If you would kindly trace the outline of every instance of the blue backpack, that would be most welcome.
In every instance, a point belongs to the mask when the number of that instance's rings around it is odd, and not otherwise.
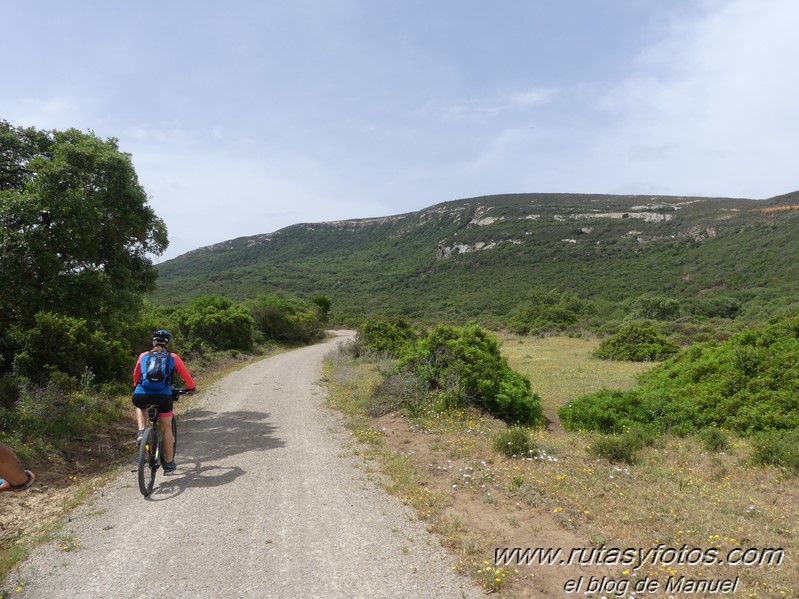
[[[149,393],[153,393],[162,392],[169,388],[171,376],[174,369],[174,360],[169,352],[165,351],[153,350],[143,357],[142,362],[140,383],[143,389]]]

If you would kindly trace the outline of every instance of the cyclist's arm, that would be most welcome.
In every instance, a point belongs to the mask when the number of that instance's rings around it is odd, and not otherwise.
[[[175,361],[175,368],[180,375],[189,390],[194,390],[196,386],[187,368],[181,358],[177,354],[171,353]]]

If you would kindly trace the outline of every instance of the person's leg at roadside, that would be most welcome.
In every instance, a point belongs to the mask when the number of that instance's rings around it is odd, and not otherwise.
[[[25,490],[31,486],[35,480],[35,476],[32,472],[25,470],[22,464],[16,455],[6,446],[0,443],[0,492],[9,491],[20,491]]]

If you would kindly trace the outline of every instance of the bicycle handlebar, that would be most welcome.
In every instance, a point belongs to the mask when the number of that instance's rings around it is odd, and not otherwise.
[[[180,395],[189,394],[194,391],[193,389],[183,388],[172,388],[173,401],[174,400],[178,400]]]

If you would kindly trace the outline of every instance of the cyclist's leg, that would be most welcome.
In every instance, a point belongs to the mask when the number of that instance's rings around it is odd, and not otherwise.
[[[174,437],[172,427],[173,412],[163,414],[159,414],[159,422],[163,438],[163,448],[165,461],[168,463],[174,462]]]
[[[141,408],[135,407],[136,416],[138,431],[142,431],[146,428],[147,424],[147,415]]]
[[[174,450],[175,440],[172,428],[173,412],[174,401],[171,393],[168,395],[164,395],[159,398],[158,407],[158,417],[163,439],[164,461],[168,464],[174,462]]]
[[[132,395],[132,402],[134,405],[134,409],[137,426],[137,440],[140,440],[145,428],[147,427],[148,421],[147,414],[143,408],[147,405],[147,395],[137,394]]]

